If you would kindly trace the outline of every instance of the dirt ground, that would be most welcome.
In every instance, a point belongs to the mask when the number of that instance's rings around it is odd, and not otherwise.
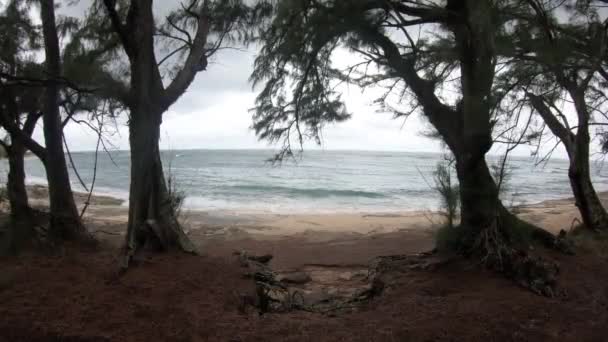
[[[101,243],[97,250],[84,250],[69,246],[53,254],[27,253],[20,256],[0,259],[0,342],[27,341],[508,341],[608,341],[608,242],[597,244],[581,241],[585,247],[572,256],[537,251],[559,263],[558,291],[554,299],[538,296],[498,274],[483,270],[467,261],[458,260],[431,271],[403,268],[393,271],[382,295],[351,309],[324,313],[296,312],[259,314],[253,307],[242,310],[242,295],[254,293],[254,281],[243,277],[244,271],[234,255],[235,251],[272,255],[271,268],[282,274],[305,272],[311,280],[298,288],[313,295],[328,296],[367,285],[367,267],[374,258],[383,255],[420,253],[432,249],[434,229],[429,225],[429,216],[414,213],[327,215],[269,215],[194,213],[189,217],[188,234],[200,248],[200,257],[171,253],[155,255],[117,278],[119,249],[124,240],[126,207],[116,200],[101,197],[94,200],[87,217],[87,226]],[[521,208],[520,215],[553,231],[569,228],[577,214],[570,198]]]
[[[172,253],[154,256],[121,277],[116,278],[118,250],[103,245],[98,251],[84,251],[68,247],[60,254],[52,256],[31,254],[0,260],[0,341],[300,341],[606,341],[608,332],[608,259],[581,250],[576,257],[549,254],[561,265],[558,295],[554,298],[540,297],[493,273],[480,270],[463,261],[453,262],[433,271],[403,269],[397,273],[384,294],[358,308],[345,312],[323,314],[302,312],[259,314],[253,309],[241,312],[239,294],[253,291],[252,281],[243,278],[243,271],[228,248],[219,248],[204,256],[190,256]],[[285,251],[274,245],[275,259],[272,267],[288,268],[307,260],[312,246],[297,248],[284,243]],[[330,267],[334,270],[356,266],[335,264],[317,267]],[[270,246],[251,243],[247,247],[264,249]],[[289,261],[281,260],[281,255],[290,255]]]

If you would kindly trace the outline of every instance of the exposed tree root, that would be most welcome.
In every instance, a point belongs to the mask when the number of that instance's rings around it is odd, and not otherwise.
[[[133,261],[138,262],[143,261],[145,253],[152,252],[161,252],[175,249],[192,254],[199,254],[195,246],[184,232],[181,226],[175,219],[172,224],[163,224],[153,220],[148,220],[140,225],[138,229],[128,233],[126,249],[120,265],[121,273],[125,272]]]
[[[342,310],[353,309],[381,294],[384,289],[384,283],[380,278],[381,273],[377,263],[372,263],[368,271],[367,286],[361,288],[347,297],[339,298],[324,298],[312,301],[306,299],[306,295],[299,288],[279,279],[278,275],[266,264],[273,258],[269,255],[259,256],[253,256],[243,252],[237,253],[241,266],[247,269],[245,276],[252,279],[255,283],[255,296],[246,294],[240,295],[240,311],[245,311],[247,306],[253,306],[257,308],[260,314],[271,312],[279,312],[302,311],[324,314]]]
[[[479,258],[481,265],[504,274],[509,278],[513,279],[517,284],[538,294],[550,297],[554,296],[557,275],[559,271],[559,267],[556,263],[544,260],[540,257],[530,255],[526,249],[517,248],[511,239],[509,232],[505,226],[501,226],[501,219],[496,219],[492,225],[479,231],[477,237],[466,253],[470,256]],[[532,239],[543,241],[544,246],[564,252],[571,252],[570,245],[566,244],[564,236],[557,237],[539,228],[534,227],[532,231]]]
[[[517,231],[521,234],[529,236],[532,241],[525,241],[525,243],[537,243],[546,248],[570,255],[574,255],[574,245],[567,237],[567,233],[561,230],[560,235],[556,236],[544,229],[521,219],[514,215],[501,205],[498,210],[499,212],[495,224],[500,225],[501,230],[505,233],[505,236],[510,243],[516,243],[514,236]]]

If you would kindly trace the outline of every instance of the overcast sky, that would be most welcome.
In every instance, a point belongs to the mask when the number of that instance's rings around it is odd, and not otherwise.
[[[251,129],[252,119],[249,109],[253,107],[256,93],[248,82],[256,52],[251,49],[247,51],[227,51],[219,54],[214,58],[207,71],[199,73],[194,82],[183,96],[165,114],[161,130],[162,148],[181,149],[207,148],[212,149],[237,149],[268,148],[272,146],[263,141],[259,141]],[[347,107],[354,117],[346,122],[326,127],[323,133],[323,149],[378,150],[429,151],[440,151],[440,146],[438,142],[422,137],[419,133],[425,129],[420,117],[411,117],[405,122],[401,120],[393,120],[389,113],[376,113],[377,107],[371,104],[375,97],[371,92],[363,93],[356,87],[343,87]],[[84,127],[72,124],[67,127],[66,134],[72,150],[90,150],[95,148],[96,135]],[[120,134],[111,139],[119,149],[128,149],[128,130],[126,126],[121,126]],[[320,148],[311,143],[307,148]],[[41,137],[41,132],[37,132],[37,137]]]
[[[255,56],[255,49],[244,51],[235,51],[227,50],[215,56],[207,70],[198,74],[194,82],[187,91],[165,115],[161,131],[161,149],[252,149],[277,147],[258,140],[250,128],[252,121],[249,109],[253,107],[256,94],[248,82]],[[311,143],[306,148],[362,150],[411,151],[440,152],[441,147],[439,142],[422,136],[421,132],[428,131],[428,126],[419,115],[412,116],[406,120],[394,120],[389,113],[376,113],[377,107],[371,103],[377,97],[369,92],[363,92],[355,87],[343,87],[345,100],[348,110],[353,114],[353,118],[346,122],[326,127],[323,133],[323,143],[320,148]],[[71,150],[76,151],[95,150],[97,136],[82,125],[70,124],[66,128],[66,134]],[[118,126],[118,133],[110,139],[117,149],[128,149],[128,129],[124,123]],[[82,15],[90,0],[81,0],[77,6],[68,8],[64,6],[60,11],[77,17]],[[160,13],[180,2],[169,0],[155,2],[156,12]],[[529,148],[521,148],[515,153],[519,155],[529,155]],[[36,130],[35,137],[42,141],[41,129]],[[351,58],[343,54],[339,58]]]

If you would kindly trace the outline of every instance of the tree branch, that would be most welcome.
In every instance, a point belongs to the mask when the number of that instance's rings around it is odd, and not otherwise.
[[[457,111],[441,102],[435,93],[435,86],[434,82],[424,79],[418,75],[415,66],[415,59],[411,58],[403,58],[397,46],[387,37],[383,34],[373,29],[368,29],[358,30],[364,40],[372,44],[380,46],[383,51],[388,64],[405,82],[411,90],[416,96],[418,102],[422,105],[424,114],[444,137],[446,142],[452,149],[456,149],[460,145],[461,139],[453,133],[460,130],[454,130],[454,120],[459,114]]]
[[[527,97],[530,99],[530,103],[536,111],[537,111],[554,135],[562,141],[567,150],[570,150],[572,148],[575,141],[575,135],[562,124],[553,114],[549,107],[547,106],[542,97],[529,92],[526,92]]]
[[[196,34],[188,56],[183,66],[174,79],[163,93],[161,103],[163,107],[163,111],[167,109],[183,94],[193,81],[197,73],[206,69],[208,63],[205,54],[205,47],[209,31],[209,18],[205,15],[200,14],[198,20],[198,25]]]
[[[35,141],[31,136],[27,135],[15,122],[8,118],[5,112],[0,110],[0,123],[9,133],[13,138],[20,139],[22,143],[44,163],[48,162],[47,161],[47,156],[46,149]]]
[[[116,10],[116,0],[103,0],[103,2],[110,18],[113,27],[115,31],[118,35],[124,47],[127,54],[131,55],[131,40],[129,37],[129,33],[127,32],[127,28],[125,24],[123,24]]]

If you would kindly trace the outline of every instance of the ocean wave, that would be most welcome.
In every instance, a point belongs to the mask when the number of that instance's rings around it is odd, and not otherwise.
[[[235,185],[230,187],[237,190],[266,193],[271,192],[271,193],[314,198],[339,197],[351,197],[374,198],[386,198],[387,196],[381,193],[375,192],[356,190],[325,189],[317,188],[312,188],[306,189],[278,186],[254,185]]]

